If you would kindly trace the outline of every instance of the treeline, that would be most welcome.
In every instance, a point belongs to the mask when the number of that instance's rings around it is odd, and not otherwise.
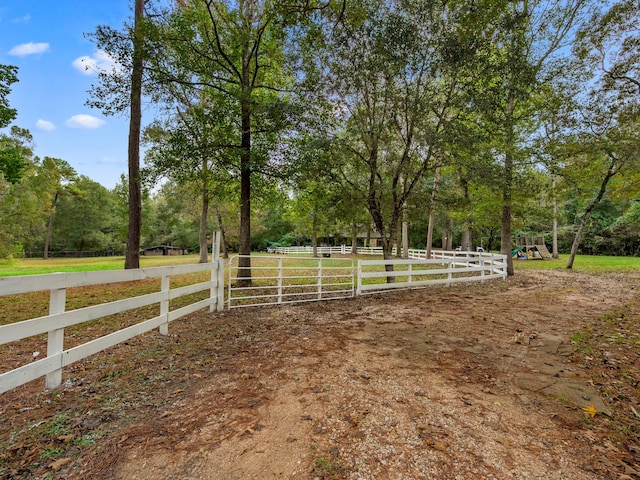
[[[377,238],[389,259],[393,245],[473,249],[480,246],[510,255],[515,235],[545,234],[553,253],[570,252],[569,268],[576,253],[639,255],[640,185],[639,99],[640,71],[637,30],[640,14],[635,0],[598,3],[580,0],[405,2],[396,0],[275,2],[256,0],[217,2],[194,0],[172,3],[147,1],[134,27],[98,27],[93,35],[97,47],[117,61],[118,68],[101,72],[88,102],[108,114],[127,111],[135,63],[143,59],[142,91],[157,108],[142,136],[147,152],[139,181],[149,189],[142,206],[142,245],[165,244],[206,252],[211,230],[222,229],[225,243],[243,253],[277,242],[345,243]],[[90,179],[74,178],[62,160],[29,158],[28,132],[17,129],[3,139],[3,184],[2,255],[18,254],[26,249],[66,249],[73,241],[77,249],[122,246],[128,202],[125,181],[112,192],[89,187]],[[90,223],[88,211],[95,212],[100,225]],[[93,205],[88,199],[93,195],[105,195]],[[16,158],[24,163],[15,174]]]
[[[109,255],[123,255],[126,241],[128,201],[125,177],[114,189],[108,189],[86,176],[79,176],[62,160],[45,157],[42,161],[34,157],[23,171],[21,181],[10,186],[1,199],[2,216],[0,220],[0,253],[2,257],[43,257],[47,251],[49,257]],[[378,238],[364,207],[359,210],[359,221],[353,215],[355,207],[342,199],[344,192],[337,188],[327,194],[321,208],[313,208],[304,194],[291,195],[291,191],[274,183],[260,192],[253,206],[253,233],[250,246],[254,251],[276,246],[311,245],[314,229],[317,243],[323,245],[352,244],[354,236],[358,245],[369,245]],[[168,244],[190,253],[199,252],[200,194],[190,186],[168,181],[154,191],[144,190],[143,208],[142,249]],[[604,200],[595,208],[583,236],[579,253],[598,255],[640,255],[639,202],[616,196]],[[514,237],[544,234],[547,247],[552,245],[552,204],[547,195],[550,178],[545,172],[531,171],[527,180],[533,193],[520,197],[514,213]],[[457,188],[444,186],[457,180],[456,174],[439,176],[443,185],[435,213],[433,244],[434,248],[455,248],[461,246],[468,206]],[[500,201],[474,189],[478,202],[472,234],[475,246],[482,246],[488,250],[498,250],[500,246]],[[210,250],[211,231],[223,229],[228,252],[239,251],[239,222],[237,197],[231,189],[226,201],[216,201],[207,218],[208,245]],[[560,227],[558,231],[559,253],[568,254],[588,198],[575,197],[570,188],[564,188],[558,198]],[[413,248],[425,248],[430,210],[419,201],[407,205],[409,245]],[[423,196],[430,199],[429,185],[434,181],[432,176],[425,181]]]

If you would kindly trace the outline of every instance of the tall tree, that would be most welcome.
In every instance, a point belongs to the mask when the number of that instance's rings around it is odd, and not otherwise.
[[[113,60],[113,68],[97,70],[98,82],[92,85],[87,105],[101,110],[105,115],[113,115],[128,111],[129,119],[128,152],[128,223],[125,257],[125,269],[139,268],[140,244],[142,218],[142,189],[140,173],[140,141],[142,117],[142,97],[145,86],[150,91],[153,87],[145,80],[145,5],[149,0],[134,0],[134,14],[133,25],[126,25],[120,30],[104,25],[98,26],[95,32],[88,35],[96,44],[98,48]]]
[[[163,122],[157,121],[145,129],[144,140],[150,147],[145,158],[148,167],[146,177],[165,177],[173,179],[182,185],[189,183],[199,191],[200,217],[199,238],[201,263],[208,262],[208,222],[210,201],[222,201],[223,194],[229,190],[227,184],[234,181],[230,172],[233,166],[228,149],[229,142],[233,142],[233,127],[228,120],[229,109],[224,97],[217,92],[210,92],[208,98],[202,90],[199,99],[194,99],[179,85],[171,85],[168,103],[176,110]]]
[[[326,88],[327,104],[342,122],[342,130],[330,132],[338,146],[338,161],[334,166],[338,177],[364,199],[373,223],[380,234],[385,259],[391,258],[392,244],[398,237],[404,206],[427,171],[434,166],[434,161],[443,147],[448,126],[455,120],[454,106],[463,83],[459,74],[465,58],[472,53],[470,38],[461,39],[452,33],[459,27],[464,8],[461,3],[445,4],[426,2],[400,3],[373,1],[352,6],[346,10],[340,26],[327,25],[325,32],[326,47],[316,52],[309,77],[318,79],[320,88]]]
[[[228,121],[235,126],[236,140],[229,145],[236,155],[240,184],[240,240],[239,283],[247,283],[251,275],[249,255],[251,251],[251,197],[253,176],[262,171],[268,156],[260,154],[261,144],[268,147],[265,134],[277,132],[287,123],[287,92],[291,81],[285,70],[283,45],[287,38],[285,29],[300,14],[312,8],[309,4],[287,3],[282,4],[261,0],[245,0],[238,2],[211,2],[203,0],[191,0],[178,3],[175,9],[158,15],[155,33],[153,73],[157,82],[164,84],[177,84],[188,86],[209,98],[208,90],[216,91],[225,96],[232,107]]]
[[[531,123],[535,108],[532,98],[538,86],[551,71],[549,67],[575,25],[584,7],[585,0],[535,0],[531,1],[507,2],[496,13],[491,36],[480,51],[477,66],[481,71],[475,94],[475,104],[482,114],[485,127],[495,138],[494,150],[495,162],[501,169],[500,183],[502,203],[501,253],[507,256],[509,276],[514,274],[511,252],[512,248],[512,230],[511,225],[514,203],[514,189],[520,166],[528,161],[530,153],[525,149],[536,129]]]
[[[11,91],[11,85],[18,81],[17,73],[18,69],[14,66],[0,64],[0,129],[8,126],[11,122],[16,117],[17,113],[16,109],[10,108],[7,97]]]
[[[77,177],[77,172],[65,161],[57,158],[45,157],[39,169],[38,175],[40,182],[39,190],[49,195],[49,213],[47,221],[47,226],[44,244],[43,258],[48,260],[53,228],[54,218],[59,199],[64,195],[75,194],[79,194],[74,184]]]
[[[582,235],[592,213],[604,197],[611,180],[624,169],[635,168],[640,164],[640,146],[637,139],[640,121],[640,51],[638,47],[638,23],[640,16],[636,0],[623,0],[603,9],[597,9],[581,27],[574,48],[576,59],[574,66],[582,77],[575,77],[582,81],[588,94],[582,97],[582,102],[585,106],[580,119],[583,129],[579,137],[581,145],[587,146],[587,150],[578,155],[578,159],[589,158],[592,162],[586,167],[594,170],[592,177],[600,184],[584,212],[573,241],[567,268],[572,268]]]
[[[144,9],[145,0],[135,0],[134,5],[133,49],[130,92],[130,121],[128,143],[128,171],[129,193],[129,217],[127,241],[125,253],[125,269],[139,268],[140,262],[140,251],[142,220],[142,192],[140,170],[140,144],[142,113],[142,85],[144,69],[144,35],[143,31]]]
[[[640,123],[637,106],[619,105],[615,108],[615,101],[610,94],[599,92],[589,110],[582,112],[582,121],[586,123],[584,131],[577,135],[574,144],[570,144],[574,150],[573,158],[564,171],[569,175],[577,175],[576,181],[582,184],[587,183],[586,192],[594,192],[582,215],[572,245],[566,268],[572,268],[583,234],[593,212],[604,198],[613,179],[623,171],[634,169],[637,173],[640,162],[640,146],[637,139]]]

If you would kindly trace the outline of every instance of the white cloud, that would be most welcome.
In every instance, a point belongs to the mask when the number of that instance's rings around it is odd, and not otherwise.
[[[14,23],[29,23],[31,18],[30,14],[25,14],[23,17],[15,18],[11,21]]]
[[[40,119],[38,119],[36,123],[36,129],[43,131],[52,131],[56,129],[56,126],[51,122],[46,120]]]
[[[94,129],[98,128],[104,124],[104,120],[90,115],[82,114],[72,116],[68,121],[67,119],[66,125],[71,128]]]
[[[10,55],[22,57],[29,55],[35,54],[39,54],[44,53],[48,51],[50,47],[49,43],[36,43],[31,42],[19,45],[12,48],[8,53]]]
[[[85,75],[93,75],[102,72],[110,73],[113,72],[121,71],[122,69],[121,65],[116,62],[115,59],[103,50],[98,50],[91,56],[83,56],[76,59],[72,62],[73,67]]]

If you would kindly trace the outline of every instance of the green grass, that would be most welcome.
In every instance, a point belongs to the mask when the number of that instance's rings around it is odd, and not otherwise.
[[[604,256],[577,255],[574,261],[573,270],[579,272],[591,273],[622,272],[636,271],[640,270],[640,257]],[[567,255],[561,255],[559,259],[555,260],[514,260],[514,270],[525,269],[539,270],[548,269],[565,269],[569,256]]]
[[[22,259],[0,260],[0,276],[32,275],[59,272],[95,271],[106,270],[119,270],[124,268],[124,257],[94,257],[90,258],[52,258],[47,260],[39,259]],[[602,256],[596,256],[578,255],[574,262],[573,271],[593,273],[612,271],[626,272],[640,269],[640,257]],[[183,256],[157,256],[141,257],[141,267],[151,267],[158,266],[197,263],[199,259],[198,255],[185,255]],[[515,270],[524,269],[565,269],[569,255],[562,255],[558,260],[514,260],[514,266]],[[356,264],[358,259],[373,259],[377,257],[363,255],[358,256],[347,256],[339,258],[352,258]],[[325,259],[322,267],[329,268],[333,267],[331,259]],[[300,265],[305,267],[309,264],[301,260]],[[288,257],[288,262],[292,262],[295,256]],[[402,268],[396,265],[396,270]]]
[[[115,257],[67,258],[51,258],[47,260],[39,259],[22,259],[0,260],[0,276],[11,276],[44,274],[62,272],[99,271],[106,270],[123,270],[125,257]],[[140,257],[140,267],[149,267],[195,263],[199,260],[199,255],[185,255],[183,256],[156,256]]]

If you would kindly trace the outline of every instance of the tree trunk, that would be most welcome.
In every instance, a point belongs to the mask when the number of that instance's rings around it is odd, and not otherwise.
[[[144,0],[135,0],[133,51],[133,62],[131,80],[130,105],[130,121],[128,143],[128,173],[129,201],[129,216],[127,240],[125,256],[125,269],[139,268],[140,262],[141,220],[142,203],[140,169],[140,155],[141,105],[143,69],[142,34],[142,23],[144,11]]]
[[[435,171],[432,190],[431,195],[429,211],[428,227],[426,245],[426,259],[430,259],[433,241],[434,217],[435,201],[437,193],[438,184],[440,176],[440,166]],[[443,243],[443,249],[444,247],[444,241]]]
[[[408,253],[409,248],[408,229],[407,212],[406,203],[403,207],[402,216],[403,217],[402,224],[402,259],[409,259],[409,251]]]
[[[312,255],[314,258],[318,257],[317,233],[317,213],[315,209],[314,209],[312,213]]]
[[[559,259],[558,246],[558,227],[557,212],[558,208],[557,203],[556,180],[556,176],[553,172],[551,179],[552,198],[553,208],[552,240],[552,259]]]
[[[352,228],[351,249],[351,254],[356,255],[357,253],[357,244],[358,226],[357,222],[354,221],[352,224]]]
[[[471,249],[471,238],[470,229],[467,224],[468,220],[467,218],[465,221],[465,225],[462,231],[461,236],[461,250],[464,251],[470,251]]]
[[[469,214],[465,219],[461,239],[461,249],[468,252],[473,250],[472,231],[473,222],[472,218]],[[460,181],[463,192],[463,196],[468,206],[471,202],[470,199],[468,180],[464,174],[460,169],[459,173],[460,177]]]
[[[208,261],[207,223],[209,206],[209,191],[207,185],[206,179],[202,179],[204,180],[202,191],[202,204],[199,229],[199,263],[207,263]],[[216,259],[215,253],[212,250],[212,259]],[[202,162],[206,164],[206,160]]]
[[[608,182],[618,172],[615,169],[616,160],[612,157],[607,173],[604,177],[597,195],[588,206],[583,216],[582,220],[574,238],[569,259],[566,268],[571,270],[573,265],[584,229],[586,226],[594,209],[597,206],[604,196]]]
[[[222,258],[228,259],[228,251],[226,237],[226,233],[223,225],[222,216],[219,209],[217,205],[214,208],[218,224],[218,228],[221,234],[220,237],[220,246],[222,253]],[[217,260],[217,257],[213,256],[213,260]]]
[[[511,253],[512,245],[511,232],[513,175],[514,161],[513,150],[515,147],[515,133],[512,124],[514,108],[514,101],[510,98],[508,104],[507,112],[506,139],[506,146],[504,160],[504,170],[502,200],[501,239],[501,254],[506,256],[507,266],[507,276],[514,276],[513,259]]]
[[[44,248],[43,259],[47,260],[49,257],[49,250],[52,233],[52,226],[59,193],[60,192],[56,191],[52,205],[52,209],[49,218],[47,228],[47,232],[45,240]]]
[[[251,285],[251,231],[250,227],[251,215],[250,207],[251,185],[251,99],[249,71],[249,46],[243,45],[242,74],[241,80],[242,84],[241,113],[241,140],[240,177],[241,189],[240,227],[238,273],[238,286],[246,287]]]

